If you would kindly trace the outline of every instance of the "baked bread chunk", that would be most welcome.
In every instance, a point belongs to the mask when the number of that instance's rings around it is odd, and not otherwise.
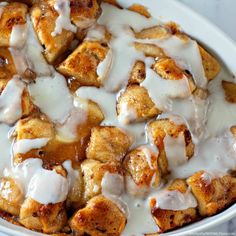
[[[73,32],[63,29],[61,33],[54,36],[51,34],[54,32],[57,16],[58,18],[58,13],[46,2],[48,1],[40,1],[40,2],[34,5],[31,9],[31,20],[33,24],[34,29],[38,37],[38,38],[44,49],[44,55],[48,62],[51,64],[55,62],[57,58],[61,56],[68,48],[72,41],[74,37],[74,36]]]
[[[91,134],[90,141],[88,145],[88,147],[86,151],[86,156],[88,159],[92,159],[97,160],[102,162],[106,162],[110,161],[119,162],[125,155],[132,143],[131,139],[124,131],[117,127],[114,127],[105,126],[101,127],[96,127],[92,129]]]
[[[159,187],[161,180],[160,175],[160,171],[158,165],[158,154],[154,152],[151,148],[145,146],[141,146],[133,150],[126,155],[123,161],[123,167],[125,171],[126,179],[126,190],[132,195],[145,195],[149,191],[151,187]]]
[[[234,202],[236,198],[236,178],[229,175],[226,175],[222,177],[213,177],[205,171],[200,171],[188,178],[187,181],[188,184],[191,188],[194,195],[198,201],[199,211],[201,216],[209,216],[213,215],[222,210],[227,206]]]
[[[189,84],[189,88],[191,93],[196,89],[196,86],[190,73],[188,73],[179,67],[173,59],[169,58],[162,58],[158,60],[157,60],[153,67],[154,71],[156,71],[163,79],[172,80],[179,80],[185,78],[187,78]]]
[[[67,216],[65,208],[63,203],[50,204],[46,205],[41,204],[29,197],[24,202],[21,207],[20,212],[20,217],[19,222],[23,225],[29,229],[35,230],[37,231],[41,231],[44,233],[50,234],[58,232],[66,225],[67,221]]]
[[[1,13],[0,24],[0,47],[7,47],[11,46],[11,41],[10,43],[11,35],[12,31],[15,26],[19,26],[20,27],[25,25],[26,23],[26,14],[28,10],[28,6],[22,3],[14,2],[3,7],[3,12]]]
[[[122,123],[127,123],[138,122],[151,119],[161,113],[161,112],[156,106],[150,97],[146,89],[145,88],[138,85],[131,85],[126,88],[126,90],[119,96],[117,106],[117,111],[119,118]]]
[[[222,86],[224,90],[225,94],[225,97],[226,101],[230,102],[231,103],[236,103],[236,84],[232,82],[226,81],[223,80],[222,82]]]
[[[84,183],[84,189],[83,202],[85,203],[92,198],[97,195],[101,194],[102,188],[101,183],[104,176],[107,172],[109,173],[123,175],[121,170],[121,166],[119,164],[110,162],[111,163],[103,163],[99,161],[91,159],[86,159],[88,160],[83,161],[81,165]]]
[[[15,216],[19,216],[21,205],[23,203],[24,197],[23,192],[21,188],[17,182],[13,179],[4,177],[0,179],[0,210],[7,212]]]
[[[115,203],[101,195],[93,198],[88,202],[85,208],[79,210],[75,214],[70,221],[70,225],[72,229],[76,232],[80,234],[88,234],[92,236],[103,236],[112,235],[117,236],[121,235],[121,234],[124,229],[126,222],[126,218],[124,214]]]
[[[107,54],[109,49],[108,45],[104,44],[100,42],[92,41],[85,41],[75,49],[72,54],[70,54],[68,58],[59,65],[58,71],[68,77],[72,77],[74,78],[71,82],[73,92],[81,86],[93,86],[100,87],[102,84],[102,78],[99,77],[97,73],[97,67],[100,62],[104,60]]]
[[[84,30],[82,29],[87,29],[96,23],[97,18],[100,16],[101,12],[100,4],[101,0],[70,0],[70,6],[71,10],[70,15],[71,21],[77,26],[79,31]],[[51,7],[53,7],[56,2],[56,0],[47,0]]]
[[[173,138],[177,138],[179,135],[183,135],[185,142],[185,147],[186,155],[189,159],[193,156],[194,152],[194,145],[192,140],[191,135],[185,124],[177,124],[169,119],[158,119],[158,120],[150,122],[148,125],[148,132],[152,141],[157,147],[159,151],[159,155],[158,162],[162,175],[165,175],[169,173],[168,162],[168,160],[166,156],[166,152],[164,144],[164,140],[167,135]],[[178,158],[177,155],[176,158]]]
[[[175,228],[180,227],[184,225],[197,220],[198,216],[197,209],[194,207],[182,210],[168,210],[162,209],[157,206],[156,207],[156,203],[155,199],[151,199],[150,204],[152,215],[160,230],[159,231],[160,233],[168,231]],[[175,179],[170,185],[167,189],[169,191],[177,191],[182,194],[186,194],[188,190],[188,189],[187,185],[185,181],[180,179]]]

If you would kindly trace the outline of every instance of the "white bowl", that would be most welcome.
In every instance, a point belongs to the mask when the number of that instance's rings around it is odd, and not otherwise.
[[[219,29],[204,18],[196,13],[192,10],[184,5],[174,0],[118,0],[118,2],[123,3],[127,6],[127,2],[131,5],[134,3],[139,3],[148,7],[151,15],[165,22],[173,21],[181,25],[182,29],[197,40],[205,45],[217,56],[218,56],[228,69],[236,76],[236,43],[232,40]],[[179,236],[188,235],[205,230],[211,227],[224,222],[236,216],[236,204],[235,204],[221,213],[211,217],[206,218],[200,221],[163,235],[168,236],[166,235]],[[9,235],[20,236],[31,236],[44,235],[42,234],[30,231],[24,228],[13,225],[1,219],[0,220],[0,232],[3,232]]]

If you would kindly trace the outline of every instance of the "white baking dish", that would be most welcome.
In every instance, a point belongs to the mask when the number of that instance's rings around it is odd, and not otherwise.
[[[161,19],[163,21],[174,21],[181,25],[182,29],[190,35],[208,47],[212,52],[216,54],[230,71],[236,76],[236,44],[221,31],[201,16],[182,4],[174,0],[119,0],[120,3],[127,5],[135,3],[139,3],[146,6],[154,17]],[[221,213],[215,216],[207,218],[179,229],[162,235],[170,235],[174,236],[187,235],[202,231],[213,226],[224,222],[236,216],[236,204]],[[24,228],[13,225],[1,219],[0,220],[0,232],[3,232],[9,235],[20,236],[25,236],[30,235],[35,236],[44,234],[29,231]]]

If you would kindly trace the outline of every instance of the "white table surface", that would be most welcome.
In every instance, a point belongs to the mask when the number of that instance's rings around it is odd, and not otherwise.
[[[236,0],[177,0],[189,6],[207,18],[228,34],[230,37],[236,41]],[[236,235],[236,217],[235,219],[213,228],[208,230],[207,232],[203,232],[199,234],[194,235],[206,235],[210,236],[217,235]],[[0,236],[6,236],[6,235],[0,232]]]
[[[215,24],[222,30],[229,35],[232,39],[236,41],[236,0],[177,0],[182,2],[190,7],[208,19]],[[236,217],[230,221],[208,230],[199,234],[194,235],[207,235],[211,236],[216,235],[236,235]]]

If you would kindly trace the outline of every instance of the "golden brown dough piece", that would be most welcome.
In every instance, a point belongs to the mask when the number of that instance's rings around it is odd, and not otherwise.
[[[29,117],[18,121],[16,127],[14,134],[16,138],[16,142],[17,141],[24,139],[48,138],[50,140],[54,139],[55,135],[53,124],[46,119],[46,118],[42,116],[43,117]],[[39,149],[34,149],[30,151],[25,154],[19,153],[15,153],[14,156],[14,161],[15,163],[19,163],[28,158],[32,158],[32,157],[44,159],[45,158],[44,154],[46,147],[46,146]]]
[[[86,29],[96,23],[97,18],[100,16],[101,12],[100,4],[101,0],[70,0],[71,12],[71,19],[74,24],[81,29]]]
[[[0,47],[0,93],[3,91],[7,84],[13,77],[13,76],[17,74],[17,73],[13,59],[12,54],[11,56],[10,50],[6,47]],[[25,117],[32,113],[35,108],[30,98],[28,91],[26,89],[23,91],[22,98],[22,117]]]
[[[29,197],[24,201],[24,202],[20,210],[20,215],[19,222],[27,228],[49,234],[59,232],[66,225],[67,221],[67,215],[65,210],[64,203],[60,203],[44,205],[37,202]]]
[[[33,117],[29,117],[29,118],[19,120],[17,124],[15,132],[16,134],[16,140],[27,139],[43,138],[47,138],[52,139],[54,136],[54,131],[52,123],[48,121],[44,118]]]
[[[19,216],[21,204],[23,203],[24,198],[23,193],[20,187],[16,182],[16,181],[11,178],[6,178],[4,177],[0,179],[0,210],[2,210],[16,216]]]
[[[13,27],[17,25],[22,25],[26,24],[26,14],[28,10],[28,8],[25,4],[16,2],[12,2],[14,3],[10,3],[2,8],[3,10],[0,20],[0,47],[4,46],[9,47],[10,45],[10,38]]]
[[[90,141],[87,148],[86,153],[87,158],[97,160],[102,162],[106,162],[110,161],[119,162],[125,155],[132,143],[130,138],[124,131],[117,127],[103,126],[105,127],[96,127],[92,129],[91,134]]]
[[[222,86],[224,90],[225,94],[225,98],[228,102],[232,103],[236,103],[236,84],[232,82],[226,81],[223,80],[222,82]]]
[[[156,223],[160,229],[159,233],[162,233],[184,225],[197,220],[198,218],[197,212],[196,208],[190,208],[183,210],[179,210],[173,211],[175,210],[169,210],[161,209],[156,206],[156,201],[155,199],[151,199],[150,204],[152,214],[154,219]],[[185,180],[177,179],[173,181],[173,183],[166,189],[169,191],[178,191],[183,194],[187,192],[188,190]]]
[[[234,137],[236,138],[236,125],[235,125],[231,127],[230,130]]]
[[[82,173],[80,166],[73,166],[73,169],[76,170],[77,174],[74,180],[73,179],[73,184],[69,190],[66,201],[66,205],[68,209],[78,209],[83,203],[84,184]]]
[[[196,86],[194,82],[191,74],[186,72],[178,66],[174,60],[170,58],[162,58],[158,60],[157,60],[154,65],[153,68],[163,79],[172,80],[179,80],[184,78],[188,78],[189,88],[191,92],[192,93],[196,88]]]
[[[145,88],[138,85],[131,85],[126,88],[126,90],[119,96],[117,106],[117,111],[119,118],[121,122],[127,124],[127,123],[138,122],[150,119],[156,116],[161,113],[161,109],[160,111],[153,102]]]
[[[99,194],[101,194],[101,184],[103,177],[106,172],[112,173],[116,173],[122,175],[121,168],[119,164],[115,163],[102,163],[99,161],[90,159],[86,159],[86,160],[82,162],[81,166],[83,177],[84,184],[83,203],[85,203],[93,197]]]
[[[16,71],[15,65],[13,59],[9,50],[7,47],[0,47],[0,95],[4,89],[7,85],[7,84],[13,77],[17,72]],[[32,113],[35,108],[33,104],[29,95],[28,91],[25,89],[22,94],[21,103],[22,113],[22,117],[25,117]]]
[[[141,15],[147,17],[145,18],[150,18],[151,16],[151,15],[146,7],[142,5],[138,4],[134,4],[132,5],[128,8],[129,10],[140,14]]]
[[[199,44],[199,48],[202,59],[202,63],[204,68],[205,74],[207,78],[209,81],[215,78],[219,73],[221,69],[221,67],[219,63],[215,57],[214,57],[201,46]]]
[[[158,119],[160,120],[153,121],[148,124],[148,133],[151,138],[153,143],[158,147],[159,153],[158,163],[161,170],[162,175],[165,175],[169,173],[168,165],[168,161],[166,155],[164,144],[164,139],[167,134],[173,138],[177,138],[179,135],[183,135],[185,140],[186,155],[189,159],[193,156],[194,152],[194,145],[192,141],[191,135],[185,124],[176,124],[172,121],[168,119]]]
[[[78,87],[83,86],[93,86],[100,87],[102,84],[102,79],[97,74],[97,67],[100,62],[104,60],[109,49],[107,45],[99,42],[85,41],[70,55],[67,59],[58,66],[58,71],[66,76],[70,77],[74,77],[74,79],[70,81],[72,86],[72,90],[75,91]]]
[[[200,215],[203,216],[209,216],[213,215],[222,210],[227,206],[234,202],[236,199],[236,178],[229,175],[226,175],[222,177],[218,177],[214,178],[205,171],[201,171],[196,173],[187,179],[187,184],[191,187],[192,191],[198,202]]]
[[[155,154],[150,148],[143,146],[142,146],[133,150],[126,155],[123,161],[123,167],[125,171],[126,175],[126,186],[126,190],[133,195],[145,194],[149,189],[151,187],[155,187],[159,186],[161,180],[160,179],[160,172],[157,159],[158,159],[158,154]],[[132,188],[132,184],[128,181],[133,181],[136,186],[137,187]],[[129,179],[130,176],[131,179]],[[128,185],[131,184],[131,186]]]
[[[145,79],[146,75],[145,63],[141,61],[137,61],[133,67],[131,72],[130,74],[130,78],[128,82],[129,85],[134,84],[140,84]]]
[[[135,49],[144,53],[146,57],[152,57],[160,59],[160,58],[167,57],[163,49],[154,44],[149,43],[145,43],[135,42],[134,45]]]
[[[144,29],[139,32],[135,32],[135,37],[138,39],[163,39],[167,38],[171,36],[171,34],[170,30],[166,27],[159,25],[156,26]]]
[[[7,85],[8,83],[13,77],[16,73],[16,69],[11,55],[9,50],[8,49],[4,47],[0,47],[0,94],[1,94]],[[22,94],[21,97],[21,102],[22,118],[29,116],[32,112],[36,111],[36,108],[32,102],[29,94],[27,89],[24,89]]]
[[[70,225],[72,229],[77,233],[82,235],[84,234],[88,234],[92,236],[117,236],[121,235],[121,234],[124,229],[126,222],[126,218],[117,205],[110,200],[106,198],[101,195],[93,198],[88,202],[86,207],[77,211],[70,221]]]
[[[67,30],[63,29],[61,34],[57,35],[54,37],[50,34],[54,31],[55,27],[55,23],[58,16],[58,13],[44,1],[40,1],[40,3],[34,5],[31,9],[31,20],[33,24],[36,33],[40,42],[44,48],[44,55],[48,62],[50,63],[54,63],[57,58],[63,54],[67,50],[73,39],[74,35],[72,32]]]
[[[94,24],[101,13],[100,2],[102,1],[96,0],[70,0],[70,6],[71,10],[70,14],[71,20],[79,29],[80,30],[86,29]],[[49,4],[52,8],[56,2],[56,0],[46,0]]]

